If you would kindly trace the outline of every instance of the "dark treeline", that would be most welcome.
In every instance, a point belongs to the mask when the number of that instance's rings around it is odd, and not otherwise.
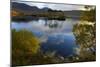
[[[30,14],[20,13],[18,13],[15,17],[13,12],[12,14],[12,20],[30,20],[35,18],[44,17],[49,19],[47,20],[53,20],[51,19],[60,20],[65,20],[65,16],[63,12],[61,11],[57,11],[49,10],[51,11],[43,12],[34,13]]]

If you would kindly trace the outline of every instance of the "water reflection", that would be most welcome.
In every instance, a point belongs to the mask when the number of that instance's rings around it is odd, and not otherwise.
[[[73,48],[76,47],[77,47],[75,42],[75,38],[72,31],[73,27],[73,25],[77,23],[79,21],[74,19],[66,19],[65,21],[53,20],[43,19],[43,18],[35,21],[33,21],[35,20],[27,22],[23,21],[25,22],[21,21],[20,23],[16,22],[13,22],[11,23],[12,29],[16,29],[19,30],[24,29],[32,31],[41,41],[41,50],[42,48],[43,52],[50,51],[56,51],[56,54],[64,56],[68,56],[74,54],[74,52]]]

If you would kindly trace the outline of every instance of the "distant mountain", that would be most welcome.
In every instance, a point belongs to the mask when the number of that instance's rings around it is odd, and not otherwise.
[[[13,10],[23,13],[33,13],[33,11],[38,11],[39,9],[38,8],[34,6],[35,7],[31,6],[27,5],[28,4],[20,3],[12,2],[12,10]]]
[[[23,3],[12,2],[12,10],[13,10],[26,14],[30,14],[40,12],[45,12],[49,10],[50,10],[50,9],[46,7],[42,9],[39,9],[39,8],[35,6],[31,6]]]
[[[43,7],[45,8],[40,9],[46,11],[51,10],[53,10],[47,7]]]

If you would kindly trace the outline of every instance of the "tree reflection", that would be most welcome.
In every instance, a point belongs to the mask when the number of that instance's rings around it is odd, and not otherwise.
[[[49,22],[46,18],[45,23],[44,25],[49,27],[50,28],[61,28],[63,26],[63,22],[59,22],[56,20],[49,20]]]

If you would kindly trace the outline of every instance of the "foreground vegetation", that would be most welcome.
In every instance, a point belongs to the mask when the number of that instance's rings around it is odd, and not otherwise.
[[[40,41],[37,37],[36,38],[32,32],[26,30],[22,30],[18,31],[14,29],[12,31],[12,66],[18,66],[29,65],[44,64],[48,64],[63,63],[77,62],[79,61],[79,57],[77,56],[69,56],[65,57],[61,56],[57,56],[55,50],[54,52],[46,51],[44,54],[40,48],[41,44],[40,46]]]
[[[38,50],[40,46],[39,45],[39,41],[31,32],[24,30],[19,31],[13,30],[12,31],[12,64],[15,65],[21,65],[22,63],[22,65],[30,63],[32,56],[37,53]]]

